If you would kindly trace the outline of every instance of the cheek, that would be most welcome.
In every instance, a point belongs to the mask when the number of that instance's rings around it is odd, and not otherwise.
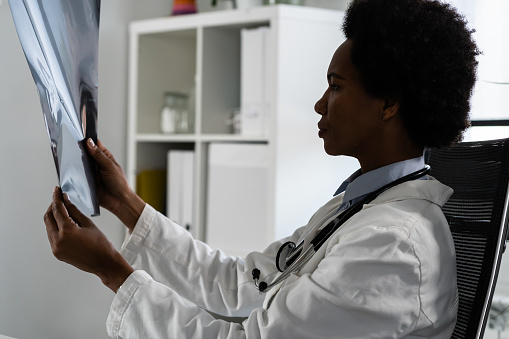
[[[331,121],[341,119],[341,117],[344,113],[346,109],[344,100],[341,100],[340,96],[337,96],[331,95],[328,102],[327,112],[328,114],[328,119]]]
[[[370,129],[374,125],[376,125],[381,118],[378,111],[379,106],[379,102],[370,97],[361,95],[357,93],[351,93],[349,96],[347,92],[343,97],[348,99],[338,100],[332,104],[330,108],[332,111],[331,118],[335,121],[344,129],[348,127],[348,129],[359,129],[358,132],[361,132],[366,129]]]
[[[334,100],[329,106],[328,115],[328,119],[332,129],[337,130],[343,130],[348,129],[349,125],[353,123],[355,119],[355,109],[352,109],[351,105],[343,100]]]

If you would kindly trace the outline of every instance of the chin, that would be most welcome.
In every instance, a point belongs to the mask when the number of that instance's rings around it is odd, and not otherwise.
[[[333,144],[324,142],[324,149],[325,153],[331,156],[350,156],[354,157],[352,154],[351,150],[343,145],[338,145],[337,143]]]
[[[333,148],[329,147],[328,146],[324,144],[324,149],[325,153],[331,156],[336,156],[341,155],[341,152],[339,152]]]

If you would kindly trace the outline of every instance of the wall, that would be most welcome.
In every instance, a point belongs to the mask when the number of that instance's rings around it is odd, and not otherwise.
[[[48,242],[42,217],[50,202],[52,189],[58,183],[50,150],[37,93],[15,30],[7,1],[3,1],[0,7],[0,131],[1,138],[0,155],[2,162],[0,169],[3,187],[0,197],[0,212],[2,216],[0,244],[0,327],[0,333],[17,338],[106,338],[105,321],[113,295],[96,277],[84,273],[56,260],[52,255]],[[171,4],[166,1],[151,1],[150,6],[135,0],[110,0],[102,2],[99,63],[99,136],[123,165],[125,161],[126,61],[127,36],[126,23],[133,19],[157,16],[171,11]],[[123,228],[107,211],[95,220],[115,244],[119,245],[123,237]]]
[[[53,257],[48,242],[42,217],[50,202],[52,189],[57,183],[57,179],[37,93],[15,30],[7,1],[0,0],[0,155],[0,177],[3,185],[0,197],[0,213],[2,220],[0,227],[0,333],[11,337],[28,339],[81,338],[106,338],[105,322],[113,294],[100,283],[99,279],[58,261]],[[131,0],[108,0],[102,1],[99,54],[99,137],[115,155],[120,164],[125,165],[127,54],[127,23],[132,20],[162,16],[171,12],[172,2],[160,0],[143,1]],[[115,245],[120,246],[123,236],[123,227],[109,212],[102,211],[102,215],[94,219]],[[337,9],[343,9],[347,1],[307,0],[305,5]],[[212,10],[208,1],[200,0],[197,5],[200,11]]]

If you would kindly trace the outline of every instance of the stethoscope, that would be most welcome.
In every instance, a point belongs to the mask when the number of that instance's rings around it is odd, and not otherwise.
[[[363,205],[371,202],[379,195],[385,191],[395,186],[404,182],[417,179],[427,174],[430,170],[430,166],[426,165],[421,169],[391,182],[384,186],[370,193],[365,197],[351,206],[325,226],[319,232],[311,241],[307,248],[303,249],[304,244],[304,240],[301,240],[298,245],[290,241],[283,244],[278,251],[276,258],[276,267],[282,274],[275,279],[269,284],[263,281],[259,281],[260,274],[260,270],[255,267],[252,271],[252,275],[255,282],[255,285],[260,292],[266,292],[286,279],[293,273],[299,271],[331,236],[335,233],[338,228],[352,216],[362,209]]]

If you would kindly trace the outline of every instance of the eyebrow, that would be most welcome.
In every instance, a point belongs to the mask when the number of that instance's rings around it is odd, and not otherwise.
[[[327,79],[330,81],[331,78],[335,78],[341,80],[345,80],[346,82],[346,79],[342,76],[336,73],[332,72],[327,75]]]

